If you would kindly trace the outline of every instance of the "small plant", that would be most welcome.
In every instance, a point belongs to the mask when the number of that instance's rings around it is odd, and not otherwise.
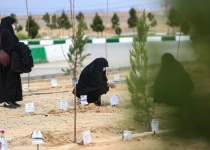
[[[134,118],[137,121],[143,123],[150,124],[150,122],[152,118],[152,113],[150,104],[148,101],[149,93],[148,95],[147,80],[148,59],[147,50],[145,49],[145,45],[147,37],[147,33],[149,29],[149,25],[146,24],[146,18],[145,11],[143,11],[143,13],[141,17],[137,20],[137,33],[138,31],[137,37],[133,37],[133,45],[132,43],[133,48],[130,52],[130,61],[132,68],[130,72],[130,77],[126,77],[126,81],[128,85],[128,89],[131,95],[131,99],[132,103],[136,109],[136,114]]]
[[[28,39],[28,36],[22,33],[17,33],[16,36],[17,36],[19,40],[24,40]]]
[[[70,65],[70,69],[62,69],[63,73],[64,71],[66,75],[69,75],[73,70],[74,77],[76,77],[76,75],[79,71],[79,70],[78,66],[82,67],[82,64],[85,58],[91,54],[87,53],[89,54],[83,54],[84,50],[84,47],[87,42],[88,38],[89,37],[85,37],[84,39],[84,23],[81,21],[80,20],[78,27],[78,32],[77,30],[76,35],[77,36],[73,35],[72,39],[75,39],[71,42],[74,44],[69,47],[68,59],[69,65]]]

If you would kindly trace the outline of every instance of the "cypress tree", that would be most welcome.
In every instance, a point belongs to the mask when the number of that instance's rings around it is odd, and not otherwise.
[[[130,76],[125,78],[128,85],[128,89],[131,95],[131,101],[134,106],[136,109],[136,114],[134,118],[137,121],[144,124],[149,125],[152,117],[151,105],[148,101],[149,93],[148,95],[147,83],[147,79],[148,59],[147,51],[145,48],[146,41],[147,37],[147,33],[149,29],[149,25],[146,24],[146,19],[145,10],[142,15],[137,21],[137,33],[138,31],[137,37],[133,36],[133,49],[130,50],[130,61],[132,68],[130,72]]]
[[[92,27],[93,31],[97,32],[97,37],[99,37],[98,34],[98,32],[103,32],[104,30],[103,20],[101,18],[98,14],[97,12],[95,16],[93,19],[93,23],[91,25],[91,29]]]
[[[79,12],[77,16],[76,14],[76,18],[78,22],[79,22],[83,21],[84,25],[84,29],[87,29],[87,26],[84,20],[85,20],[84,17],[83,13],[81,12]]]
[[[119,26],[119,18],[117,14],[115,12],[113,16],[111,19],[112,24],[112,28],[114,28],[114,29]]]
[[[39,26],[32,17],[33,16],[29,16],[27,20],[26,21],[26,30],[28,33],[29,37],[33,39],[34,38],[37,36],[39,28]],[[29,24],[29,30],[28,27],[28,22]]]
[[[136,15],[136,12],[134,8],[131,8],[129,12],[130,16],[127,21],[127,22],[129,26],[129,28],[133,28],[133,30],[135,26],[136,28],[136,25],[138,18]]]

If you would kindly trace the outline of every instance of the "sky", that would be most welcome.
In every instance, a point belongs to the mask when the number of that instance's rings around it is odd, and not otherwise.
[[[100,12],[107,12],[107,5],[108,7],[108,12],[113,12],[126,11],[128,12],[132,7],[138,11],[140,11],[144,9],[148,12],[163,10],[165,8],[160,5],[164,3],[164,0],[71,0],[72,2],[74,1],[75,8],[75,13],[81,12],[85,13]],[[28,13],[32,15],[35,14],[44,14],[47,12],[51,14],[57,13],[61,13],[63,9],[66,13],[70,11],[70,0],[0,0],[0,14],[3,15],[9,15],[13,13],[17,15],[25,15],[27,14],[26,3],[27,1],[28,9]]]

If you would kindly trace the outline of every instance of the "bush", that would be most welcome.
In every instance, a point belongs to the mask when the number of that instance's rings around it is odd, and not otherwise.
[[[28,39],[28,36],[22,33],[17,33],[16,36],[17,36],[19,40],[23,40]]]
[[[36,37],[36,39],[41,39],[43,37],[39,34],[37,34]]]

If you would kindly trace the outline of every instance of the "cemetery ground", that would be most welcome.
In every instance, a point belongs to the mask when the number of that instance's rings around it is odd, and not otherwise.
[[[74,143],[74,112],[73,105],[74,97],[72,93],[73,86],[71,82],[71,77],[67,77],[57,78],[57,87],[52,87],[50,79],[35,81],[31,81],[29,85],[28,91],[23,91],[24,97],[20,103],[22,106],[16,109],[11,109],[0,107],[1,126],[5,131],[5,136],[12,139],[8,142],[10,150],[33,150],[37,149],[36,145],[32,145],[32,142],[30,138],[32,131],[43,131],[44,144],[40,145],[40,150],[108,150],[118,150],[122,149],[127,150],[210,150],[208,137],[205,135],[209,133],[209,125],[210,121],[209,117],[210,105],[209,98],[210,100],[210,84],[209,80],[210,76],[210,69],[204,65],[202,70],[198,70],[199,66],[194,63],[188,63],[184,65],[187,71],[190,75],[194,84],[194,89],[189,102],[189,107],[185,109],[169,106],[165,104],[154,104],[152,98],[148,98],[155,108],[154,116],[159,122],[159,130],[154,135],[145,123],[139,123],[134,121],[135,110],[130,101],[130,94],[128,90],[126,82],[119,82],[116,89],[111,89],[107,94],[102,96],[102,106],[96,106],[92,103],[87,106],[82,106],[77,99],[76,124],[76,142],[82,141],[82,133],[90,129],[92,142],[84,146]],[[152,85],[160,67],[151,67],[148,72],[148,86]],[[108,79],[113,80],[114,74],[119,74],[121,79],[125,79],[129,75],[129,71],[108,73]],[[124,130],[132,131],[132,140],[122,141],[122,134]],[[34,114],[26,114],[25,107],[25,103],[34,103]],[[110,106],[110,97],[114,95],[118,95],[119,104],[115,106]],[[59,110],[59,104],[60,100],[68,100],[68,109],[64,110]],[[183,110],[187,110],[188,115],[183,116]],[[143,116],[141,119],[144,120]]]

